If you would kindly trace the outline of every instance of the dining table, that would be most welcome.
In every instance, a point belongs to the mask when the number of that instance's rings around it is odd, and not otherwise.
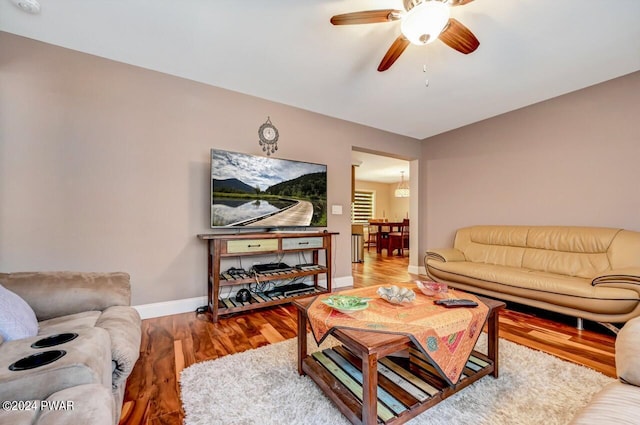
[[[389,233],[394,232],[399,232],[403,225],[403,221],[396,222],[392,222],[384,220],[369,220],[369,230],[372,226],[376,228],[376,252],[381,253],[383,248],[388,250],[389,246]]]

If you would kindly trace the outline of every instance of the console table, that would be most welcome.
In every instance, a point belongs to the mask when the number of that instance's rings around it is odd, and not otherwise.
[[[208,308],[212,315],[212,322],[217,322],[220,315],[235,313],[286,303],[300,297],[332,291],[331,280],[332,273],[331,258],[332,236],[339,234],[334,232],[275,232],[224,234],[198,234],[198,238],[207,243],[208,274]],[[269,273],[248,273],[241,275],[230,276],[221,270],[221,258],[266,255],[281,255],[298,252],[312,252],[312,264],[302,269]],[[220,287],[257,283],[294,278],[312,275],[314,284],[310,293],[272,296],[252,292],[250,301],[240,302],[232,298],[220,299]],[[318,276],[325,273],[327,285],[326,289],[318,286]],[[320,251],[324,252],[324,264],[319,263]]]

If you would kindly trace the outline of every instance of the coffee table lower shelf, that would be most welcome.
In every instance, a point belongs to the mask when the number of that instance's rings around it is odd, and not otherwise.
[[[378,361],[377,414],[378,423],[387,424],[401,424],[418,415],[448,397],[494,371],[494,362],[484,354],[473,351],[460,379],[456,385],[448,386],[418,350],[410,350],[410,358],[386,357]],[[306,357],[302,364],[303,371],[310,377],[337,406],[342,413],[354,424],[362,423],[363,393],[362,361],[344,346],[337,346],[330,349],[323,350]]]

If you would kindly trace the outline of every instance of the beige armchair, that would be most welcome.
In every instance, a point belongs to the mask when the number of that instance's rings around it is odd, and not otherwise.
[[[640,318],[635,318],[626,323],[617,336],[615,347],[616,370],[619,380],[606,386],[594,396],[588,405],[576,414],[570,425],[610,425],[635,424],[640,421]]]
[[[73,409],[62,410],[42,409],[0,411],[0,424],[25,425],[39,424],[72,425],[86,423],[111,425],[118,423],[127,379],[139,355],[141,336],[141,322],[137,311],[130,306],[130,277],[125,273],[34,272],[30,273],[0,273],[0,285],[22,298],[33,310],[37,319],[37,335],[6,341],[0,341],[0,399],[12,401],[35,401],[44,407],[57,400],[73,402]],[[52,351],[61,356],[49,364],[37,364],[32,369],[16,370],[15,365],[28,367],[33,366],[30,359],[44,359]],[[72,339],[59,339],[60,335],[73,335]]]

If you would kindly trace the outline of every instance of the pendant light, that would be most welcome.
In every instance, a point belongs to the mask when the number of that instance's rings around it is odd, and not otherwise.
[[[404,177],[404,171],[401,171],[401,182],[400,182],[395,190],[395,197],[404,198],[409,197],[410,195],[409,185],[408,182],[405,182]]]

